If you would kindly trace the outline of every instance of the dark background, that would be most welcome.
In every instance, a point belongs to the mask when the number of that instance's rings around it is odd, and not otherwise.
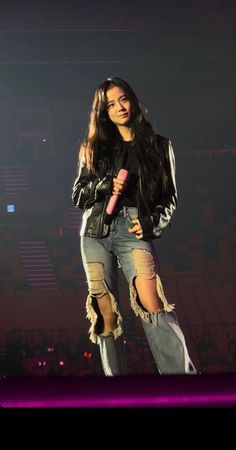
[[[15,2],[0,0],[0,325],[0,373],[8,375],[92,374],[100,373],[97,348],[87,340],[88,323],[84,307],[87,291],[80,255],[78,233],[82,212],[73,208],[70,197],[76,166],[78,146],[86,130],[95,87],[106,77],[116,75],[127,80],[140,98],[156,131],[172,140],[176,157],[179,204],[171,225],[156,242],[165,293],[176,308],[192,357],[200,369],[206,372],[226,372],[236,370],[235,259],[236,226],[235,131],[235,2],[230,0],[180,1],[169,0],[123,1]],[[127,286],[121,274],[123,312],[126,327],[130,373],[155,371],[140,324],[129,307]],[[7,212],[7,205],[14,205],[14,212]]]

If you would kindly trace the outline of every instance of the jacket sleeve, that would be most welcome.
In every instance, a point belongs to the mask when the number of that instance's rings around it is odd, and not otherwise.
[[[95,175],[90,173],[86,167],[84,159],[82,159],[79,164],[78,169],[78,173],[73,185],[72,192],[72,200],[75,206],[82,209],[85,209],[92,206],[96,202],[103,200],[107,196],[111,195],[112,185],[112,181],[111,176],[107,176],[100,178]]]
[[[143,231],[144,238],[151,236],[155,238],[159,237],[164,229],[169,225],[173,214],[177,206],[177,202],[176,173],[175,157],[171,141],[168,139],[168,144],[164,156],[165,168],[167,175],[167,187],[166,191],[158,202],[154,209],[149,217],[143,217],[139,218]]]

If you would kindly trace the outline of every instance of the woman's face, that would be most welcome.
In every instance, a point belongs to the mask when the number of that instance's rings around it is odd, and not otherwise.
[[[127,126],[131,118],[131,102],[127,97],[123,88],[116,86],[109,88],[106,94],[107,98],[107,112],[110,119],[116,126]]]

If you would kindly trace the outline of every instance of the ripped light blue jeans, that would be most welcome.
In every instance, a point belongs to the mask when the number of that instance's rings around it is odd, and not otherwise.
[[[137,208],[131,207],[123,207],[114,218],[111,225],[109,236],[105,238],[81,237],[81,254],[88,284],[89,293],[86,304],[87,316],[91,323],[89,333],[92,342],[99,344],[103,368],[106,375],[119,375],[125,373],[125,364],[117,359],[125,357],[120,348],[123,334],[122,317],[119,308],[118,268],[121,267],[129,285],[131,306],[137,316],[141,317],[143,327],[159,372],[164,373],[193,373],[195,369],[188,355],[184,337],[177,320],[173,305],[169,304],[165,296],[159,274],[157,258],[153,241],[137,240],[134,234],[127,231],[132,224],[132,220],[137,218]],[[161,313],[150,313],[145,310],[140,303],[134,281],[137,275],[149,278],[156,278],[157,294],[163,305]],[[109,336],[103,336],[98,327],[98,317],[97,300],[109,292],[113,311],[117,317],[117,326]],[[119,347],[117,355],[115,355],[116,349],[116,342]]]

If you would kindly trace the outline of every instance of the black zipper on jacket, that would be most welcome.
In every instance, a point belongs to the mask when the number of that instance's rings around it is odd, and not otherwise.
[[[99,226],[98,233],[101,237],[105,237],[107,233],[105,233],[103,232],[105,227],[108,227],[107,230],[109,230],[109,226],[109,225],[105,223],[106,209],[110,198],[108,197],[107,196],[103,204],[103,208],[102,212],[100,216],[100,221]]]

